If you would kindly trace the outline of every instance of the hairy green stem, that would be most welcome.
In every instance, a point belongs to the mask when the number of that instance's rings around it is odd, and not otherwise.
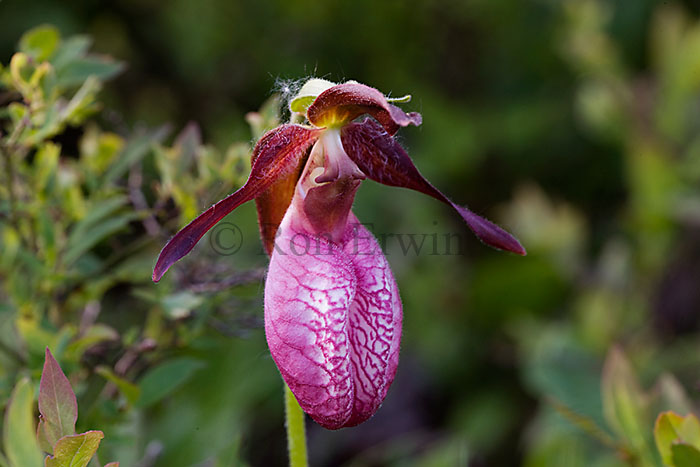
[[[295,397],[287,385],[285,383],[285,409],[289,464],[290,467],[306,467],[308,466],[304,414]]]

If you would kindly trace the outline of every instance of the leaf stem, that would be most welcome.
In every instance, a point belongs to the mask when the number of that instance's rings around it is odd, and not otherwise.
[[[289,467],[306,467],[308,466],[304,414],[295,397],[287,385],[284,383],[285,391],[285,412],[287,436],[289,460]]]

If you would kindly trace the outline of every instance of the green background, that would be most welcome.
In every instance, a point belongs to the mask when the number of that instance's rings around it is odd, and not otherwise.
[[[140,128],[171,124],[167,144],[191,121],[200,127],[203,141],[222,151],[234,142],[250,143],[255,138],[244,117],[273,95],[312,75],[335,81],[356,80],[395,96],[411,93],[413,100],[402,107],[422,113],[424,125],[400,130],[398,137],[424,175],[452,199],[498,222],[516,235],[530,253],[524,258],[483,247],[447,207],[419,194],[366,182],[359,191],[353,211],[379,235],[393,233],[424,235],[456,235],[463,247],[458,254],[404,254],[399,243],[388,239],[386,253],[397,278],[404,305],[404,334],[397,377],[376,417],[359,427],[332,433],[308,422],[311,465],[530,465],[626,465],[622,457],[554,409],[553,399],[593,421],[623,445],[635,446],[632,435],[612,421],[600,389],[604,362],[612,347],[624,349],[646,391],[657,387],[662,374],[672,374],[686,389],[688,399],[697,399],[700,292],[700,104],[700,9],[695,2],[560,0],[326,1],[76,1],[64,2],[1,0],[0,5],[0,62],[7,65],[23,32],[39,24],[52,23],[66,36],[86,33],[95,40],[91,50],[125,62],[125,71],[106,83],[99,97],[103,109],[91,120],[129,140]],[[159,358],[147,358],[126,377],[142,386],[161,386],[150,401],[124,407],[115,395],[89,389],[97,365],[114,365],[129,345],[116,344],[74,362],[72,382],[80,382],[79,403],[91,407],[78,425],[105,431],[101,458],[121,460],[123,465],[283,465],[286,461],[281,383],[266,348],[262,323],[261,276],[250,284],[204,296],[175,296],[180,308],[205,311],[206,319],[191,318],[172,330],[182,340],[157,342]],[[151,286],[148,269],[164,239],[156,239],[141,253],[144,263],[134,276],[113,283],[100,297],[102,321],[124,335],[146,333],[168,306],[152,300],[183,289],[181,275]],[[207,272],[219,263],[239,271],[264,267],[266,259],[260,252],[252,203],[227,218],[242,228],[244,248],[236,256],[216,256],[205,241],[178,267]],[[237,187],[222,181],[196,198],[196,213]],[[55,140],[74,155],[86,129],[73,126]],[[0,295],[4,323],[14,321],[18,309],[9,292]],[[20,368],[5,371],[4,402]],[[123,237],[144,235],[137,221]],[[652,410],[643,436],[650,438],[655,414]],[[80,321],[68,312],[52,324]],[[148,381],[143,376],[155,368],[162,372]]]

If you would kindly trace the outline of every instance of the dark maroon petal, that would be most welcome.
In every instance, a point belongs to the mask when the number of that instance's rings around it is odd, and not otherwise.
[[[217,203],[201,214],[176,234],[161,251],[153,272],[152,279],[157,283],[171,265],[189,253],[202,236],[219,221],[237,207],[246,202],[253,199],[266,190],[277,180],[284,177],[297,168],[299,159],[304,155],[309,147],[317,138],[320,130],[307,128],[297,125],[288,124],[275,128],[264,135],[258,142],[254,150],[253,163],[249,177],[243,187]]]
[[[292,199],[297,182],[302,172],[307,159],[308,150],[298,160],[295,167],[289,171],[286,175],[278,177],[268,188],[257,196],[255,200],[258,214],[258,221],[261,239],[264,249],[271,256],[275,239],[279,225]]]
[[[334,112],[342,116],[343,120],[350,121],[364,114],[369,114],[379,122],[389,134],[394,135],[399,128],[409,125],[420,125],[422,121],[421,114],[414,112],[408,113],[389,103],[381,92],[374,88],[358,83],[350,82],[334,86],[321,93],[307,109],[307,117],[311,123],[319,127],[326,126],[326,121]]]
[[[341,139],[348,155],[369,178],[386,185],[409,188],[424,193],[452,206],[461,216],[477,237],[490,246],[522,255],[527,253],[517,239],[493,223],[467,209],[454,203],[432,185],[420,174],[403,148],[378,124],[368,118],[363,123],[351,123],[341,129]]]

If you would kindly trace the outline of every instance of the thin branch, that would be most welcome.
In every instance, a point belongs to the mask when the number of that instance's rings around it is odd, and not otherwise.
[[[191,291],[197,293],[217,292],[228,289],[232,287],[258,282],[265,277],[265,269],[260,268],[229,276],[229,277],[220,281],[210,281],[190,284],[186,287]]]

